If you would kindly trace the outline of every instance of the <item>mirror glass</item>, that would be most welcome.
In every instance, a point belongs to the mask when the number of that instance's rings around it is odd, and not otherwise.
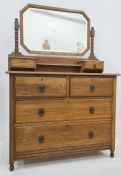
[[[78,53],[83,55],[83,54],[87,49],[89,45],[89,41],[88,34],[89,33],[88,28],[89,28],[87,20],[83,14],[69,12],[44,9],[34,8],[28,8],[22,15],[22,32],[21,30],[22,38],[21,43],[28,52],[33,53],[47,52],[50,53]]]

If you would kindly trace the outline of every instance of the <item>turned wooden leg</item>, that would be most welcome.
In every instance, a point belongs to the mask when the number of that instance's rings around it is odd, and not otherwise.
[[[14,170],[14,163],[11,163],[9,167],[9,170],[12,171]]]
[[[111,158],[115,157],[114,156],[114,151],[111,150],[110,155]]]

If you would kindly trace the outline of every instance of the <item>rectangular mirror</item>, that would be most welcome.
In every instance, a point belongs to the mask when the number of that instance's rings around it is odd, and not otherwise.
[[[20,12],[20,42],[22,46],[28,52],[34,54],[45,54],[78,55],[83,55],[89,50],[90,46],[89,37],[90,25],[90,21],[86,14],[82,11],[64,9],[60,8],[52,7],[41,6],[41,5],[28,4],[27,6],[23,8]]]

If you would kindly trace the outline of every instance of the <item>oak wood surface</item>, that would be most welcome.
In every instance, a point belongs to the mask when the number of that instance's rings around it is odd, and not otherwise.
[[[79,73],[67,72],[63,73],[65,72],[48,72],[34,71],[36,72],[32,71],[7,71],[6,73],[10,74],[23,75],[50,75],[48,76],[53,75],[59,75],[57,76],[62,75],[68,75],[77,76],[81,76],[88,77],[86,76],[93,77],[91,76],[96,77],[94,76],[101,77],[113,77],[120,76],[120,74],[116,73]]]
[[[112,145],[111,149],[112,153],[114,153],[115,147],[115,127],[116,123],[115,125],[116,115],[116,84],[117,78],[114,78],[113,89],[113,95],[112,108]]]
[[[56,160],[71,158],[75,158],[87,155],[88,156],[92,155],[96,155],[100,150],[109,150],[111,146],[111,144],[106,144],[102,143],[104,144],[85,145],[83,145],[78,147],[76,146],[72,148],[67,147],[56,149],[55,148],[50,150],[45,151],[45,152],[41,150],[37,151],[27,152],[15,153],[15,160],[24,160],[39,159],[41,161],[55,160],[58,159]],[[92,149],[93,148],[95,149]]]
[[[112,96],[113,90],[113,79],[111,78],[95,78],[91,77],[93,78],[71,78],[71,90],[70,95],[73,96]],[[95,88],[95,90],[94,91],[90,89],[91,87],[89,86],[94,86]]]
[[[116,87],[116,79],[117,74],[82,73],[46,72],[14,71],[10,71],[10,82],[11,80],[10,89],[11,104],[10,127],[10,164],[12,168],[15,160],[30,159],[40,158],[44,160],[63,157],[76,156],[86,152],[94,152],[94,151],[110,149],[112,154],[114,153],[115,145],[115,109]],[[44,92],[40,92],[40,84],[44,84],[46,88]],[[96,87],[94,92],[90,92],[90,85],[95,85]],[[42,113],[40,109],[44,109],[44,114]],[[90,113],[90,107],[92,108]]]
[[[46,57],[44,58],[39,59],[33,58],[34,59],[27,57],[22,56],[19,58],[13,57],[9,57],[9,62],[10,62],[9,66],[9,70],[13,70],[12,71],[25,69],[25,70],[29,69],[28,70],[32,69],[38,71],[40,70],[41,72],[45,71],[44,72],[50,71],[51,72],[86,72],[103,72],[104,63],[103,61],[95,60],[83,59],[81,58],[80,60],[76,58],[72,59],[69,58],[68,60],[63,58],[64,59],[57,58],[56,60],[53,58],[47,59]]]
[[[96,71],[96,69],[101,71],[102,72],[103,72],[104,64],[104,62],[103,61],[91,60],[93,61],[84,62],[83,70],[86,71],[86,70],[90,70],[90,68],[93,72],[93,70]]]
[[[48,96],[57,97],[62,97],[66,96],[66,78],[47,77],[17,77],[16,80],[16,96],[19,97],[23,96],[38,97],[44,97]],[[42,85],[46,86],[45,87],[45,89],[42,93],[40,87]]]
[[[14,82],[15,78],[14,80],[14,75],[10,75],[9,79],[10,83],[9,87],[10,99],[9,99],[10,101],[9,106],[10,104],[9,109],[9,164],[14,164],[14,148],[15,144],[14,131],[14,127],[15,111],[15,103],[14,99],[15,101],[14,94]]]
[[[16,137],[15,135],[16,141],[16,143],[15,148],[16,152],[24,152],[37,150],[46,149],[66,147],[73,146],[97,144],[101,144],[105,143],[109,144],[111,141],[111,133],[110,135],[111,129],[111,124],[110,122],[90,123],[86,123],[82,124],[78,123],[60,125],[60,124],[40,126],[30,126],[16,127],[15,129]],[[39,137],[41,136],[45,137],[44,138],[44,142],[42,143],[39,142]],[[90,138],[89,135],[90,132],[93,132],[93,138]]]
[[[34,60],[28,59],[23,59],[25,58],[21,59],[11,59],[10,62],[11,69],[12,67],[19,68],[35,68],[35,65]]]
[[[53,55],[53,52],[43,52],[39,55],[23,55],[19,52],[18,43],[18,30],[20,26],[20,40],[23,47],[29,52],[32,52],[24,45],[22,28],[23,18],[23,13],[30,7],[46,9],[55,11],[57,10],[70,13],[76,13],[83,14],[88,20],[88,28],[87,32],[88,38],[87,50],[82,53],[83,54],[89,49],[90,45],[89,39],[90,21],[84,12],[76,10],[44,6],[30,4],[20,11],[20,25],[16,19],[15,44],[15,51],[11,54],[9,56],[8,70],[10,86],[9,90],[10,96],[10,101],[9,142],[9,158],[10,170],[13,171],[14,167],[14,161],[17,160],[34,159],[38,158],[43,161],[58,158],[57,159],[71,157],[80,156],[84,153],[90,153],[102,150],[110,150],[110,156],[113,157],[115,148],[115,135],[116,101],[116,77],[120,75],[116,73],[102,73],[104,68],[104,61],[100,61],[97,59],[82,58],[81,54],[73,55],[76,53],[65,53],[62,55]],[[91,42],[91,56],[94,56],[93,37]],[[91,38],[94,34],[94,30],[91,35]]]
[[[77,120],[100,119],[107,119],[107,118],[111,119],[112,101],[111,99],[83,99],[59,100],[53,100],[49,99],[51,100],[25,100],[17,101],[16,104],[16,123],[20,123],[39,122],[47,122],[60,121],[69,120],[67,121],[73,120],[73,121]],[[91,113],[90,110],[91,106],[92,107],[94,108],[94,112]],[[39,110],[42,110],[40,109],[44,110],[44,113],[39,113]]]

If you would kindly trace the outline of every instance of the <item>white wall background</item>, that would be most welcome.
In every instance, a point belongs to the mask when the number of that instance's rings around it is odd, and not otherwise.
[[[8,133],[9,111],[9,99],[8,86],[9,84],[8,79],[8,75],[5,74],[5,71],[7,71],[8,63],[8,54],[12,52],[14,48],[14,35],[13,24],[14,18],[19,17],[19,10],[24,7],[28,3],[35,3],[40,4],[47,5],[84,10],[91,19],[91,24],[95,27],[96,33],[95,49],[96,55],[100,59],[105,61],[105,67],[104,72],[117,73],[121,73],[121,0],[89,0],[49,0],[23,0],[25,1],[17,0],[1,0],[0,5],[0,141],[2,141],[4,147],[8,149]],[[121,115],[120,117],[121,111],[121,79],[119,76],[117,84],[117,124],[116,137],[116,141],[117,149],[120,142],[121,144]],[[1,149],[0,151],[0,157],[1,155]],[[5,158],[8,160],[8,157]]]

